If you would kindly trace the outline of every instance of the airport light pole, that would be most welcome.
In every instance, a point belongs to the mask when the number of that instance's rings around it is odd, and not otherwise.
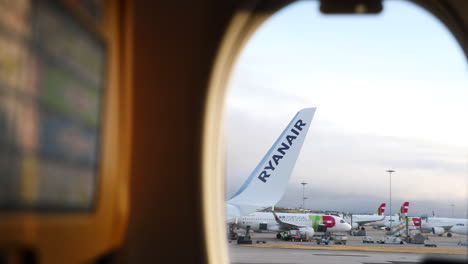
[[[302,201],[303,199],[302,206],[303,211],[305,209],[304,205],[305,207],[305,198],[306,200],[305,193],[305,185],[308,183],[304,182],[301,182],[301,183],[303,186],[303,194]]]
[[[389,215],[390,217],[390,230],[392,230],[392,223],[393,225],[392,218],[392,206],[391,189],[391,177],[393,172],[396,172],[393,170],[387,170],[386,172],[390,173],[389,174],[390,183],[389,187],[390,191],[389,190],[390,196],[390,203],[389,201],[390,207]]]

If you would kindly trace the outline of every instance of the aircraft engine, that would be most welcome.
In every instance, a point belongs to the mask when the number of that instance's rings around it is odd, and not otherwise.
[[[304,228],[300,228],[299,231],[302,234],[300,235],[305,235],[306,239],[312,238],[312,237],[314,234],[314,229],[311,227],[302,227]]]
[[[360,226],[356,223],[352,223],[352,228],[354,229],[356,229]]]
[[[433,227],[432,229],[432,233],[436,235],[442,236],[445,232],[445,229],[441,227]]]

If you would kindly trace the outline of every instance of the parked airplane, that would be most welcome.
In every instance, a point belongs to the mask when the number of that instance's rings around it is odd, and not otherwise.
[[[278,232],[277,238],[281,238],[280,232],[296,230],[307,237],[313,236],[314,232],[345,232],[351,230],[351,225],[347,223],[344,219],[338,216],[329,215],[293,213],[257,212],[239,218],[238,226],[245,229],[248,228],[256,232],[267,231],[274,232]]]
[[[468,235],[468,222],[466,221],[463,223],[458,223],[455,225],[451,227],[450,231],[457,234]]]
[[[407,213],[408,211],[409,206],[409,202],[404,202],[403,204],[395,215],[393,215],[385,216],[382,220],[373,222],[365,225],[371,226],[382,227],[390,228],[390,226],[396,226],[400,224],[402,220],[401,215],[403,213]]]
[[[443,234],[447,233],[447,237],[452,237],[452,227],[456,227],[453,229],[463,231],[463,226],[458,227],[457,224],[465,224],[465,230],[468,220],[468,219],[456,218],[429,217],[418,217],[419,224],[414,226],[419,226],[420,231],[429,233],[430,232],[436,235],[442,236]]]
[[[370,223],[384,220],[385,216],[384,215],[386,203],[382,203],[378,208],[373,215],[364,215],[354,214],[350,216],[343,216],[344,220],[352,226],[352,228],[358,228],[362,226],[363,225],[368,224]]]
[[[397,212],[397,214],[395,214],[399,217],[394,217],[388,218],[385,222],[384,226],[388,229],[398,226],[406,222],[405,218],[408,212],[409,208],[409,202],[404,202],[403,204]]]
[[[251,174],[239,189],[226,203],[227,222],[231,222],[241,215],[245,215],[267,207],[274,206],[282,197],[285,192],[290,176],[295,164],[314,115],[316,108],[307,108],[299,111],[294,117],[282,133]]]

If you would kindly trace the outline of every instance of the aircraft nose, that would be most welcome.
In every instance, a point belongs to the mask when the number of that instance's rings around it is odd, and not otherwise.
[[[352,226],[348,223],[343,224],[345,225],[345,229],[347,229],[344,231],[348,231],[352,229]]]

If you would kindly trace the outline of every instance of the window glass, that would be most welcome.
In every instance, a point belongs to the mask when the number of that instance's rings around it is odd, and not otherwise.
[[[347,221],[352,218],[345,215],[372,215],[381,203],[386,203],[385,214],[388,218],[383,221],[398,226],[404,214],[396,216],[405,201],[409,201],[408,216],[417,217],[465,218],[468,214],[468,79],[466,58],[459,44],[443,24],[429,12],[411,2],[401,1],[385,1],[383,13],[376,15],[324,15],[319,13],[319,1],[299,1],[282,9],[261,25],[245,46],[235,66],[229,87],[226,112],[226,200],[240,188],[292,118],[301,108],[318,107],[282,199],[274,206],[277,211],[293,213],[323,214],[328,211],[337,212]],[[268,239],[268,243],[279,243],[275,238],[278,226],[272,226],[271,233],[260,233],[255,239]],[[255,261],[245,255],[236,258],[235,253],[248,251],[230,247],[233,261],[242,262]],[[438,247],[460,247],[457,238],[453,239],[444,234],[447,243]],[[364,226],[368,232],[376,232],[372,227]],[[383,239],[383,231],[377,234]]]

